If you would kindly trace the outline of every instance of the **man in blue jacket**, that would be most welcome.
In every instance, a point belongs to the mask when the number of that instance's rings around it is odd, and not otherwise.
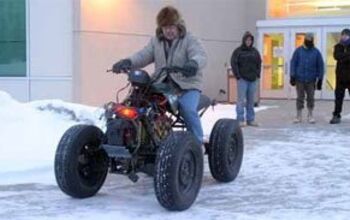
[[[297,96],[296,106],[297,110],[297,115],[294,121],[296,123],[302,123],[302,111],[304,107],[305,95],[306,93],[307,101],[308,115],[307,119],[309,123],[315,123],[315,120],[313,116],[313,112],[315,99],[314,100],[315,89],[320,90],[322,89],[322,84],[324,73],[324,64],[322,56],[320,52],[314,45],[314,37],[312,33],[308,33],[305,37],[304,44],[295,50],[291,61],[290,78],[290,83],[292,86],[296,86]]]

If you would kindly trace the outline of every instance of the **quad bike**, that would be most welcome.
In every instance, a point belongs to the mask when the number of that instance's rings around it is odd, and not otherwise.
[[[184,210],[189,208],[195,200],[200,190],[203,174],[203,147],[186,128],[184,121],[178,110],[178,97],[168,84],[156,83],[157,79],[163,74],[181,73],[181,68],[173,67],[166,67],[161,70],[157,77],[152,78],[143,70],[126,71],[131,87],[125,100],[119,104],[119,92],[129,87],[119,90],[117,94],[117,102],[110,102],[104,106],[105,110],[104,116],[106,123],[106,132],[95,126],[82,124],[73,126],[65,132],[58,145],[55,157],[55,175],[59,188],[66,194],[75,198],[86,198],[95,195],[104,183],[108,172],[118,174],[126,175],[135,183],[138,179],[137,173],[142,172],[153,176],[155,193],[160,204],[168,210]],[[241,166],[243,154],[243,141],[242,132],[236,120],[228,119],[220,119],[216,123],[210,135],[209,142],[204,144],[204,151],[208,155],[209,167],[212,175],[218,182],[231,182],[237,177]],[[200,116],[215,102],[202,95],[198,109]]]

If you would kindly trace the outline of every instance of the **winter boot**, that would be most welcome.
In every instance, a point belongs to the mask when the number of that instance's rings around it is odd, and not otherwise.
[[[241,121],[243,122],[239,122],[239,126],[241,127],[245,127],[246,126],[245,122]]]
[[[309,123],[311,124],[315,124],[316,122],[313,116],[313,109],[308,109],[308,117],[307,118]]]
[[[302,110],[297,110],[297,115],[295,119],[294,118],[294,123],[297,123],[295,124],[300,123],[302,122]]]
[[[339,114],[338,116],[336,115],[334,116],[333,117],[330,122],[330,124],[337,124],[341,123],[341,117]]]
[[[255,121],[247,121],[247,126],[255,127],[259,127],[259,124]]]

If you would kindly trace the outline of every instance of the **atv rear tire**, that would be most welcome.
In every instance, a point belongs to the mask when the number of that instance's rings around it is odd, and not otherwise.
[[[208,158],[210,171],[212,175],[217,181],[222,182],[230,182],[234,180],[237,176],[239,172],[242,163],[243,155],[244,148],[242,131],[237,121],[232,119],[219,119],[215,124],[210,136],[210,139],[208,153]]]
[[[90,197],[96,194],[105,181],[108,169],[108,158],[104,150],[99,148],[103,135],[102,131],[98,127],[87,125],[77,125],[68,129],[64,134],[59,143],[55,157],[55,175],[58,186],[63,192],[70,196],[77,198],[83,198]]]
[[[189,208],[195,200],[199,192],[201,186],[203,174],[203,154],[201,146],[191,133],[187,132],[177,131],[170,134],[159,149],[157,155],[154,180],[154,184],[156,196],[160,204],[166,209],[174,211],[181,211]]]

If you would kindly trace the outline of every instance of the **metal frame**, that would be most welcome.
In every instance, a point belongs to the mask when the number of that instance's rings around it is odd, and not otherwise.
[[[330,19],[328,18],[343,19],[347,17],[343,15],[324,17],[326,16],[320,16],[314,15],[316,16],[308,15],[303,17],[301,16],[291,16],[283,18],[276,18],[270,17],[269,12],[270,7],[271,3],[271,1],[269,0],[264,0],[266,1],[265,16],[267,19],[272,20],[278,21],[279,20],[286,20],[286,19],[290,20],[294,20],[306,18],[317,19]]]

